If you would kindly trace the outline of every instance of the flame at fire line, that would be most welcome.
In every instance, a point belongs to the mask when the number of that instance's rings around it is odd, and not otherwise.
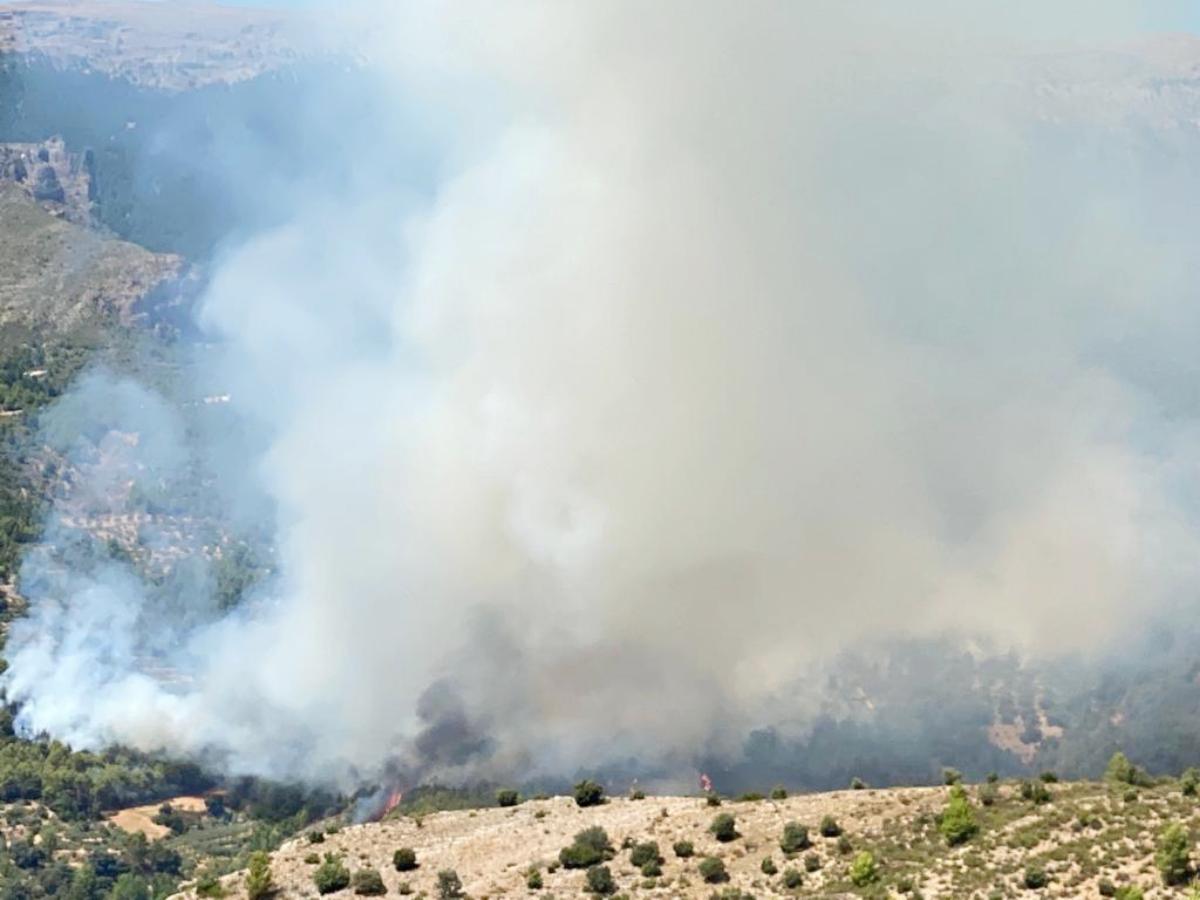
[[[403,790],[398,787],[383,787],[373,793],[358,800],[355,805],[352,818],[355,824],[372,823],[380,821],[390,812],[399,805],[403,798]]]

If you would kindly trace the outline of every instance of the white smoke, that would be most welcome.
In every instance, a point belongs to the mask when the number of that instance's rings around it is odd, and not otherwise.
[[[359,176],[332,198],[313,171],[294,189],[313,193],[286,226],[248,240],[224,258],[203,303],[202,324],[223,341],[215,377],[266,447],[221,465],[269,498],[279,571],[245,607],[159,639],[165,626],[129,573],[105,567],[52,582],[10,637],[7,689],[26,725],[84,745],[116,741],[213,757],[235,770],[333,780],[406,752],[437,715],[417,708],[428,685],[447,679],[458,687],[457,720],[488,733],[490,766],[557,772],[608,758],[685,759],[699,747],[733,751],[748,726],[803,722],[817,701],[801,679],[856,640],[970,633],[1034,654],[1097,649],[1147,613],[1180,603],[1196,572],[1196,407],[1188,398],[1195,313],[1195,169],[1150,144],[1163,139],[1154,97],[1126,96],[1126,56],[1166,69],[1153,44],[1117,53],[1144,4],[1064,4],[1052,22],[1041,4],[1022,4],[1002,28],[955,1],[883,15],[866,3],[374,5],[363,53],[389,78],[398,116],[420,116],[442,155],[430,186],[387,164],[389,147],[364,147]],[[188,679],[165,685],[136,662],[148,642]],[[1117,130],[1093,115],[1114,95],[1130,110]]]

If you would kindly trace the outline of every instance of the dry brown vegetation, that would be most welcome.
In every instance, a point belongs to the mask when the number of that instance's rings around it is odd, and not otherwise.
[[[1100,896],[1100,883],[1141,886],[1148,898],[1186,896],[1184,888],[1163,888],[1154,865],[1155,842],[1167,824],[1178,821],[1195,830],[1200,824],[1200,802],[1182,795],[1176,783],[1141,789],[1092,783],[1050,784],[1051,801],[1040,805],[1023,798],[1017,783],[998,784],[994,803],[980,803],[981,785],[967,788],[980,831],[962,846],[948,847],[936,824],[950,790],[944,787],[848,791],[791,797],[785,800],[727,801],[715,809],[699,798],[614,799],[600,807],[581,809],[568,797],[526,802],[517,807],[446,812],[340,829],[315,845],[304,835],[285,844],[271,859],[280,898],[316,897],[313,860],[331,852],[341,856],[349,869],[378,868],[390,895],[437,896],[438,870],[455,868],[468,895],[476,898],[515,895],[582,896],[586,873],[559,867],[557,854],[581,829],[597,825],[606,829],[616,853],[608,863],[622,896],[704,897],[735,889],[759,898],[772,896],[978,898]],[[629,861],[632,842],[656,841],[664,858],[660,877],[646,879]],[[778,843],[785,824],[792,820],[808,826],[813,847],[786,858]],[[856,886],[850,882],[851,861],[863,849],[872,852],[879,876],[871,883]],[[698,870],[705,856],[720,857],[729,872],[728,883],[705,885]],[[718,813],[733,814],[740,837],[722,844],[708,830]],[[421,867],[411,872],[395,872],[391,855],[400,847],[414,847]],[[833,816],[845,831],[843,840],[821,837],[816,827],[824,816]],[[1025,871],[1031,867],[1046,871],[1048,886],[1036,891],[1024,887]],[[244,897],[243,874],[234,874],[223,882],[231,897]],[[674,841],[692,841],[696,855],[682,860],[671,851]],[[539,869],[544,888],[534,892],[525,886],[530,868]],[[789,868],[803,875],[799,888],[784,887]],[[764,874],[763,859],[771,857],[775,874]]]

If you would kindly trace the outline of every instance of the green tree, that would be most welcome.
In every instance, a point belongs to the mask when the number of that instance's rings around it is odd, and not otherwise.
[[[1190,838],[1186,829],[1180,824],[1176,823],[1167,827],[1160,838],[1155,858],[1155,862],[1165,885],[1172,886],[1187,883],[1191,873],[1190,858]]]
[[[124,873],[118,877],[109,896],[110,900],[150,900],[150,891],[143,879],[131,873]]]
[[[961,784],[955,783],[951,788],[948,803],[942,814],[939,826],[939,830],[949,846],[957,846],[971,839],[978,831],[978,826],[966,792]]]
[[[249,857],[249,867],[246,882],[246,889],[248,900],[261,900],[274,892],[275,888],[271,871],[269,855],[263,851],[256,851]]]

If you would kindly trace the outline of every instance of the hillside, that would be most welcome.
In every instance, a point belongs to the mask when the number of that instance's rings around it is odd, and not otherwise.
[[[136,304],[154,289],[179,276],[184,265],[179,257],[152,253],[137,246],[108,237],[58,218],[36,204],[20,186],[0,181],[0,219],[5,225],[0,231],[0,325],[51,326],[62,331],[101,316],[110,316],[126,324],[133,320]]]
[[[389,895],[438,896],[438,871],[455,869],[466,895],[479,898],[509,895],[586,896],[584,871],[559,867],[558,854],[582,829],[599,826],[606,831],[615,853],[607,864],[622,895],[673,897],[741,896],[992,897],[1097,897],[1137,885],[1150,897],[1185,896],[1184,889],[1164,888],[1153,858],[1162,832],[1170,823],[1200,824],[1197,802],[1174,782],[1141,789],[1125,784],[1076,783],[1044,785],[1010,782],[966,789],[979,833],[958,846],[949,847],[936,822],[946,805],[951,788],[864,789],[772,799],[726,801],[717,809],[698,797],[649,797],[643,800],[614,799],[599,807],[581,808],[567,797],[527,801],[515,807],[446,812],[341,828],[314,844],[309,836],[288,841],[273,855],[271,868],[281,899],[318,897],[313,878],[317,859],[329,853],[341,856],[350,871],[378,869]],[[655,841],[662,857],[660,877],[644,877],[630,861],[632,844]],[[812,846],[785,856],[779,842],[789,821],[806,826]],[[733,815],[738,837],[722,844],[709,831],[715,816]],[[729,879],[707,885],[699,870],[705,856],[721,859]],[[414,848],[419,868],[397,873],[391,859],[400,847]],[[865,850],[875,862],[875,875],[854,885],[851,871]],[[221,882],[230,897],[246,897],[244,872]],[[841,837],[821,836],[818,825],[830,815],[844,831]],[[526,887],[531,867],[540,871],[544,894]],[[691,841],[696,855],[681,859],[673,848],[678,841]],[[789,890],[784,883],[789,868],[799,874],[801,884]],[[1039,871],[1046,875],[1045,888],[1027,887]],[[194,886],[178,896],[190,900],[198,896]],[[353,887],[331,895],[351,897]]]

